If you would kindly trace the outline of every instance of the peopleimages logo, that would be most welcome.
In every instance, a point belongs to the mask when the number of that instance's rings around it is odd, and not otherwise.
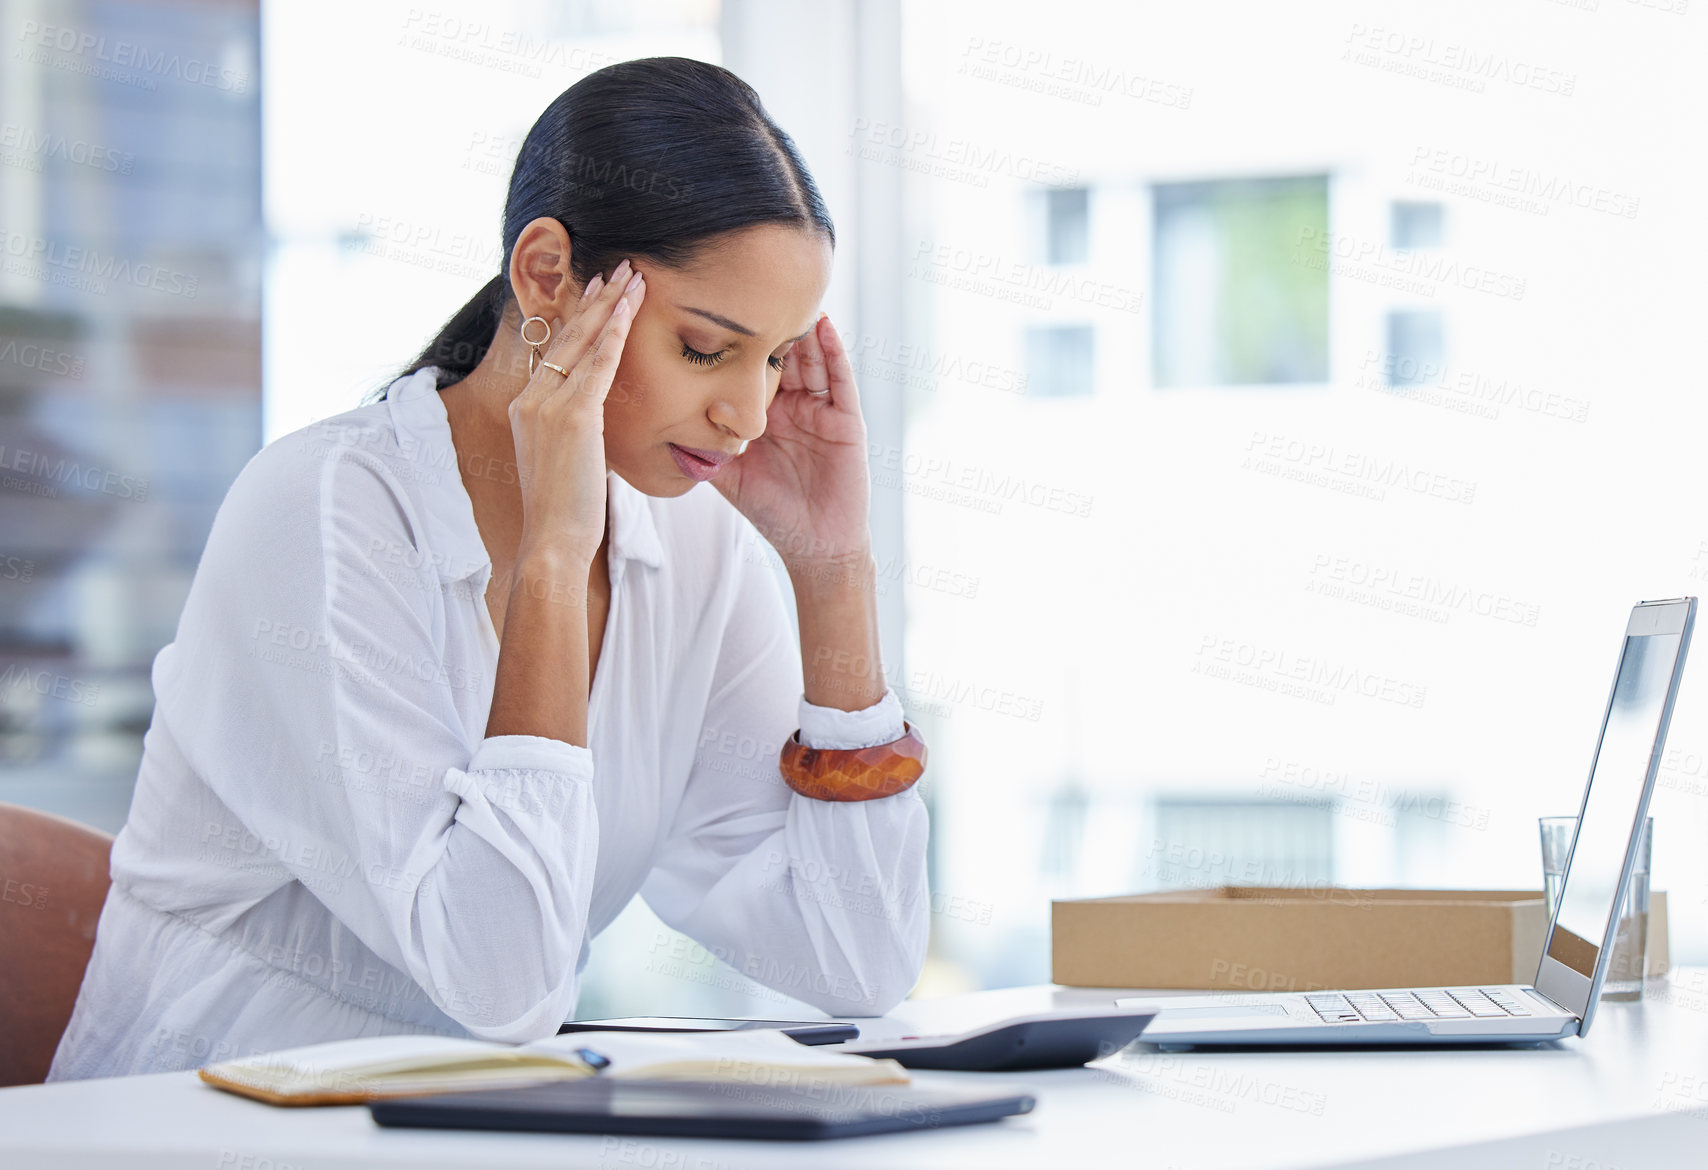
[[[1389,247],[1385,242],[1311,227],[1300,228],[1296,254],[1306,266],[1343,276],[1398,288],[1433,297],[1438,285],[1448,285],[1512,300],[1523,300],[1528,279],[1479,265],[1468,264],[1430,249],[1415,250]]]
[[[36,266],[39,273],[55,270],[88,278],[96,282],[108,281],[189,298],[195,297],[200,283],[197,276],[154,264],[139,263],[94,249],[12,232],[0,231],[0,255],[26,265]],[[105,292],[105,287],[94,287],[92,291]],[[17,270],[28,274],[30,268]]]
[[[1384,598],[1417,603],[1417,615],[1445,622],[1451,613],[1459,612],[1534,628],[1539,619],[1540,605],[1451,579],[1406,570],[1397,566],[1324,553],[1315,556],[1306,590],[1334,598],[1371,602],[1384,609],[1392,606]]]
[[[1080,181],[1079,169],[1011,150],[1007,146],[984,143],[957,135],[941,135],[935,130],[856,117],[850,132],[850,152],[870,161],[902,161],[907,168],[986,186],[990,173],[1056,187],[1076,186]],[[949,169],[937,172],[926,164],[941,164]],[[863,153],[868,147],[878,153]]]
[[[1353,23],[1343,40],[1349,47],[1343,51],[1342,60],[1483,93],[1492,81],[1569,98],[1575,92],[1577,75],[1498,50],[1488,50],[1407,31]]]
[[[75,460],[0,444],[0,483],[7,487],[41,496],[56,497],[61,486],[75,485],[88,490],[121,498],[142,501],[147,499],[149,483],[147,479],[80,463]]]
[[[34,160],[53,159],[112,173],[131,175],[134,165],[134,155],[80,139],[70,139],[64,135],[7,122],[0,126],[0,149],[9,154],[0,154],[0,160],[10,161],[9,152],[21,152],[21,156]]]
[[[81,356],[30,342],[21,343],[11,339],[4,346],[0,346],[0,364],[11,364],[49,374],[80,379],[84,371],[85,361]]]
[[[0,672],[0,701],[4,701],[13,693],[22,691],[90,706],[98,700],[101,688],[99,683],[90,683],[60,675],[44,669],[33,670],[23,664],[13,663]]]
[[[974,36],[968,39],[957,73],[1091,106],[1100,106],[1105,95],[1117,95],[1181,110],[1189,110],[1195,90],[1177,83],[1074,56],[1057,57],[1054,53],[1029,45]]]
[[[1284,648],[1259,645],[1248,641],[1207,634],[1202,637],[1191,673],[1240,683],[1332,705],[1339,694],[1349,693],[1413,708],[1423,707],[1428,688],[1399,678],[1365,670],[1314,655],[1298,655]]]
[[[1481,199],[1480,189],[1515,196],[1519,209],[1538,210],[1545,215],[1551,206],[1566,205],[1625,218],[1636,218],[1641,202],[1640,196],[1574,180],[1568,176],[1543,171],[1494,158],[1420,145],[1415,148],[1410,164],[1412,181]]]
[[[905,451],[895,447],[869,444],[868,457],[875,487],[895,488],[926,496],[962,495],[982,510],[999,513],[1004,503],[1015,502],[1083,518],[1089,517],[1095,498],[1063,487],[976,465],[958,464],[948,457]]]
[[[910,263],[909,274],[927,282],[992,296],[1003,301],[1048,309],[1057,296],[1073,302],[1137,314],[1145,307],[1142,291],[1082,276],[1047,265],[1020,261],[972,247],[921,239],[917,244]]]
[[[248,92],[249,80],[247,74],[165,50],[153,50],[137,43],[63,26],[45,25],[33,20],[25,20],[18,38],[34,47],[92,59],[102,64],[241,94]]]
[[[1341,450],[1328,443],[1254,431],[1248,444],[1242,468],[1378,500],[1384,499],[1388,488],[1398,488],[1421,495],[1469,505],[1476,499],[1477,483],[1412,465],[1403,459]]]

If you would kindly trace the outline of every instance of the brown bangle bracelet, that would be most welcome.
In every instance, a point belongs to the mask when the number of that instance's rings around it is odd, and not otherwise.
[[[815,749],[801,743],[798,729],[782,747],[779,758],[780,771],[790,789],[814,799],[843,802],[877,799],[900,793],[915,783],[923,773],[927,755],[926,745],[917,730],[904,720],[904,735],[893,742],[861,749]]]

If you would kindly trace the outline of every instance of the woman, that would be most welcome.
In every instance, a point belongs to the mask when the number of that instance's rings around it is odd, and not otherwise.
[[[882,1014],[907,993],[922,967],[928,927],[925,806],[912,787],[924,754],[879,666],[863,423],[849,360],[832,324],[815,310],[830,280],[834,228],[795,147],[733,73],[684,58],[613,64],[570,87],[530,129],[509,184],[502,238],[505,265],[377,401],[275,441],[248,462],[219,510],[175,636],[153,665],[157,703],[90,964],[49,1080],[160,1071],[304,1043],[398,1032],[432,1032],[518,1042],[551,1034],[572,1014],[590,940],[639,892],[660,917],[755,979],[837,1015]],[[782,554],[798,605],[799,647],[754,529]],[[817,787],[802,746],[822,749]]]

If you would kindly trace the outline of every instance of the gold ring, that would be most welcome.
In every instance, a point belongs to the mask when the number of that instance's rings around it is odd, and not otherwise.
[[[541,365],[547,368],[554,370],[567,378],[570,373],[562,367],[556,364],[542,358]]]

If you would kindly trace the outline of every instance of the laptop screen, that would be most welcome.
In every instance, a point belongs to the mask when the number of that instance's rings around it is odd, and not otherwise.
[[[1547,955],[1587,978],[1593,978],[1599,955],[1617,908],[1614,903],[1655,756],[1660,750],[1664,719],[1683,638],[1682,631],[1627,635],[1562,890]]]

